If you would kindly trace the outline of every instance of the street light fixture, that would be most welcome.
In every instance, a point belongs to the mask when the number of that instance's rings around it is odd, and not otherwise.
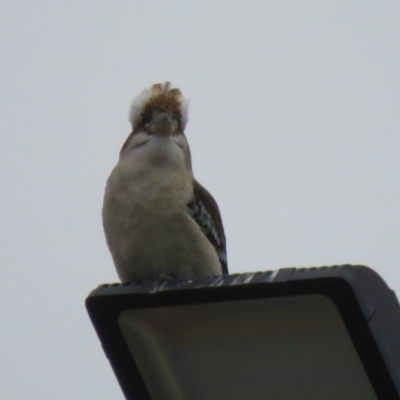
[[[375,272],[366,266],[342,266],[301,269],[290,268],[273,271],[181,280],[150,280],[139,283],[103,285],[93,291],[86,300],[87,309],[108,358],[125,395],[128,400],[336,400],[387,400],[400,399],[400,307],[395,295]]]

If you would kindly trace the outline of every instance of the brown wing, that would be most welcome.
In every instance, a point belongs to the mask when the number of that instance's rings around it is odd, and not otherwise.
[[[228,274],[226,247],[226,241],[222,221],[217,203],[208,191],[196,181],[194,181],[194,197],[188,204],[189,213],[199,226],[212,245],[215,247],[222,267],[223,274]]]

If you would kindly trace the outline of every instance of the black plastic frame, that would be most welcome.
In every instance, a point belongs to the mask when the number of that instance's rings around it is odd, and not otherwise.
[[[126,343],[118,324],[118,317],[121,312],[128,309],[188,304],[222,302],[236,300],[312,294],[321,294],[332,300],[338,308],[363,365],[378,398],[384,400],[400,399],[400,307],[397,298],[378,274],[368,267],[344,265],[339,266],[302,269],[290,268],[273,271],[227,275],[216,277],[170,281],[158,280],[150,280],[139,283],[103,285],[91,292],[86,301],[86,307],[107,356],[123,391],[127,400],[152,400],[142,379]]]

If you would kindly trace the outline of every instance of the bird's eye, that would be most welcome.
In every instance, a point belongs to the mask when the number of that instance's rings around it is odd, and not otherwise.
[[[151,122],[151,121],[150,119],[147,119],[143,120],[143,126],[146,128],[150,126]]]

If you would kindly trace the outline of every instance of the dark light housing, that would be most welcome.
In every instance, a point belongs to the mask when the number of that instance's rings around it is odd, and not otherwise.
[[[273,271],[171,281],[153,280],[139,283],[103,285],[93,291],[86,300],[87,309],[108,358],[127,399],[138,400],[290,400],[353,400],[400,399],[400,307],[395,294],[375,272],[366,266],[341,266],[304,269],[289,268]]]

